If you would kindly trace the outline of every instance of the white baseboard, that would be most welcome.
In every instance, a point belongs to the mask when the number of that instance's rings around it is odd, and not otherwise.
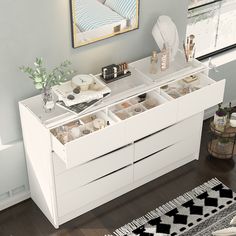
[[[213,117],[215,113],[218,108],[218,106],[215,106],[205,111],[204,116],[204,120],[205,120],[212,117],[212,115]],[[231,101],[232,107],[236,106],[236,100],[232,100],[234,101]],[[225,107],[229,105],[229,103],[223,103],[222,107]]]
[[[0,181],[0,211],[16,204],[29,198],[30,197],[30,193],[27,175],[23,142],[22,139],[14,142],[3,145],[2,143],[0,146],[0,179],[6,181]]]
[[[1,202],[0,200],[0,211],[1,211],[12,206],[21,202],[25,200],[30,198],[30,192],[28,191],[23,192],[25,193],[16,194],[18,195],[14,196],[11,197],[6,200],[5,200]]]

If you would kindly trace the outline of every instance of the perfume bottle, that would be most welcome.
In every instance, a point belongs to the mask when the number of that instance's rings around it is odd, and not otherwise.
[[[150,64],[151,62],[150,67],[150,73],[152,74],[156,74],[158,70],[157,68],[158,56],[157,51],[153,51],[152,54]]]
[[[164,71],[168,69],[169,67],[169,59],[170,61],[169,52],[168,45],[167,47],[165,43],[163,46],[163,49],[161,51],[160,66],[161,71]]]

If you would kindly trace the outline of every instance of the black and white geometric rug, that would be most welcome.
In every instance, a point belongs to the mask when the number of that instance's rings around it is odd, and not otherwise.
[[[216,178],[209,181],[187,193],[148,213],[144,216],[118,229],[114,233],[114,235],[119,236],[159,236],[163,235],[178,236],[178,235],[185,236],[210,236],[212,232],[229,226],[230,221],[236,214],[236,194],[217,179]]]

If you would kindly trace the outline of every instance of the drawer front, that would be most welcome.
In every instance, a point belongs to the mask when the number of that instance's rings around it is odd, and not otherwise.
[[[184,119],[192,115],[200,112],[222,102],[223,101],[225,84],[225,80],[221,80],[221,81],[213,83],[196,91],[186,95],[175,100],[178,100],[178,115],[177,120],[179,121]]]
[[[150,110],[144,112],[138,115],[132,117],[124,121],[125,122],[126,138],[128,143],[129,143],[142,138],[175,123],[176,121],[177,109],[177,105],[176,101],[172,100],[174,101],[168,101]]]
[[[97,131],[86,136],[84,136],[63,145],[53,136],[52,139],[52,145],[53,149],[58,156],[65,162],[67,168],[71,168],[89,161],[112,151],[126,145],[127,144],[125,138],[124,124],[122,123],[115,124],[108,127],[99,131]]]
[[[133,179],[133,168],[134,167],[130,166],[123,169],[105,177],[98,180],[80,188],[76,189],[76,190],[58,197],[57,199],[58,205],[58,213],[59,217],[60,217],[76,210],[86,205],[87,204],[92,202],[125,186],[132,183]]]
[[[197,142],[197,139],[199,139],[199,135],[195,137],[189,138],[184,141],[182,141],[163,150],[153,155],[134,164],[134,181],[138,180],[153,173],[166,167],[185,158],[187,156],[196,152],[197,152],[199,145],[198,147],[199,142]]]
[[[132,164],[133,160],[133,145],[128,146],[111,153],[94,160],[82,165],[69,169],[64,168],[64,170],[60,169],[60,163],[58,166],[58,161],[54,159],[54,169],[56,174],[55,179],[56,185],[56,191],[58,196],[69,192],[80,187],[89,183],[110,173]],[[63,171],[58,174],[57,173]]]
[[[136,161],[152,154],[166,147],[185,139],[187,137],[193,135],[198,135],[200,131],[202,123],[203,115],[204,114],[200,113],[174,125],[157,133],[147,137],[139,141],[134,144],[135,161]]]

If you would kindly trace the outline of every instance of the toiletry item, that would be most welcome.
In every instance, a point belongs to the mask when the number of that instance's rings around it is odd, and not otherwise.
[[[73,127],[70,132],[71,132],[71,135],[73,139],[79,138],[81,134],[81,132],[79,126],[75,127]]]
[[[135,114],[136,113],[138,113],[142,112],[142,109],[138,107],[134,109]]]
[[[145,101],[145,100],[147,96],[147,94],[145,93],[138,96],[139,100],[140,98],[139,103]]]
[[[163,48],[161,52],[160,65],[161,72],[162,71],[164,71],[168,69],[169,67],[169,50],[167,46],[166,45],[165,43],[163,46]]]
[[[148,99],[147,99],[141,104],[147,109],[151,109],[159,105],[158,101],[154,99],[150,98]]]
[[[218,110],[215,112],[214,117],[213,123],[214,123],[216,130],[223,132],[226,126],[227,122],[227,113],[225,109],[221,107],[221,104],[218,104]]]
[[[126,63],[124,63],[124,69],[123,70],[124,74],[127,74],[128,70],[128,64]]]
[[[137,115],[143,112],[144,111],[144,107],[143,106],[138,104],[139,105],[134,105],[131,109],[130,111],[131,115],[134,115],[132,116]]]
[[[182,80],[186,83],[190,83],[198,79],[199,78],[195,75],[191,75],[191,76],[185,78]]]
[[[95,115],[89,115],[91,116],[86,116],[82,118],[81,119],[82,122],[86,124],[91,122],[97,118],[97,116]]]
[[[175,99],[180,97],[181,95],[178,93],[176,88],[174,87],[170,87],[164,92],[167,92],[168,95]]]
[[[195,37],[192,33],[191,35],[187,37],[186,43],[184,42],[183,41],[183,45],[186,61],[188,62],[194,59],[195,55],[196,47],[195,48],[195,43],[194,41]]]
[[[94,120],[93,123],[94,128],[98,130],[101,129],[103,129],[105,127],[106,121],[105,120],[101,118],[98,118]]]
[[[169,85],[165,85],[161,87],[161,89],[166,90],[169,88]]]
[[[102,73],[100,77],[107,83],[112,82],[115,80],[123,78],[132,74],[130,73],[132,72],[128,71],[128,65],[125,61],[124,63],[117,64],[119,65],[113,64],[109,65],[102,68]]]
[[[78,119],[77,121],[71,122],[66,125],[67,126],[70,133],[71,138],[74,139],[79,138],[81,133],[80,129],[79,125],[80,127],[80,122]]]
[[[130,115],[125,111],[119,111],[114,114],[122,120],[124,120],[130,117]]]
[[[83,135],[87,135],[91,133],[92,132],[88,129],[84,129],[82,132]]]
[[[150,61],[151,59],[150,64],[151,62],[150,67],[150,71],[148,71],[152,74],[156,74],[158,70],[157,65],[158,60],[158,56],[157,51],[153,51],[152,54],[151,58]]]
[[[124,102],[119,105],[123,108],[121,109],[124,109],[130,107],[132,105],[128,102]]]
[[[230,126],[232,127],[236,127],[236,113],[232,113],[230,117]]]
[[[65,144],[70,141],[72,140],[69,130],[68,126],[64,125],[58,128],[58,136],[57,136],[60,141],[64,144]]]
[[[115,78],[117,78],[117,71],[118,71],[117,67],[113,67],[114,77]]]

